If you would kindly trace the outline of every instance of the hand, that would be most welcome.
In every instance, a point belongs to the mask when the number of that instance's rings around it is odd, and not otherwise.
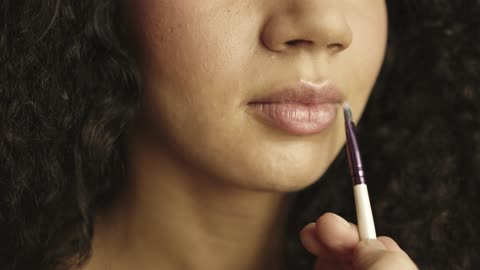
[[[319,218],[315,223],[311,223],[305,226],[300,233],[301,240],[305,248],[311,253],[317,257],[314,270],[415,270],[419,270],[406,253],[391,238],[382,236],[375,239],[360,241],[356,225],[349,223],[339,216],[331,213],[326,213]]]

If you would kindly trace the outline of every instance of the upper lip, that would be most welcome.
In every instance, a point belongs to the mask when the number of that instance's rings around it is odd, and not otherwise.
[[[318,84],[303,80],[298,83],[291,84],[288,86],[276,89],[271,92],[264,95],[257,99],[252,100],[250,103],[295,103],[309,105],[313,105],[329,103],[340,103],[344,98],[343,93],[333,84],[327,81]]]

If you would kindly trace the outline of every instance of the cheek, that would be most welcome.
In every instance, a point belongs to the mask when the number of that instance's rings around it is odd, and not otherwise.
[[[137,12],[137,28],[135,32],[139,35],[138,43],[139,47],[138,53],[144,73],[148,78],[157,77],[161,80],[163,78],[182,78],[186,72],[192,76],[199,76],[201,72],[208,76],[208,72],[214,68],[208,66],[213,63],[207,60],[214,56],[208,49],[209,44],[214,43],[214,37],[211,37],[208,32],[203,31],[198,25],[197,19],[194,14],[196,10],[192,10],[188,2],[182,5],[160,1],[149,1],[149,4],[139,4],[140,8]],[[195,54],[191,53],[195,49]]]
[[[154,1],[140,0],[135,9],[135,31],[138,35],[138,41],[139,47],[138,54],[144,74],[148,79],[155,78],[160,81],[167,81],[174,82],[181,85],[175,85],[180,89],[184,88],[199,87],[195,84],[200,83],[204,85],[209,82],[214,83],[214,78],[227,72],[233,66],[238,66],[238,63],[231,65],[241,48],[236,44],[240,44],[240,39],[238,25],[234,21],[239,19],[231,14],[232,8],[228,9],[222,6],[223,1],[209,0],[201,1],[193,0],[171,1],[162,0]]]
[[[356,57],[355,66],[358,68],[363,67],[371,76],[367,76],[367,78],[372,78],[373,82],[380,69],[384,56],[386,46],[387,34],[387,18],[385,5],[383,2],[380,4],[374,5],[366,12],[361,16],[357,16],[354,30],[358,34],[359,40],[355,45],[354,51],[356,50],[360,57]]]
[[[201,1],[193,0],[171,1],[160,0],[156,1],[139,0],[135,5],[135,22],[138,48],[137,53],[145,86],[145,101],[151,104],[145,107],[153,107],[163,112],[156,112],[160,117],[168,113],[170,117],[162,120],[173,122],[172,118],[193,122],[208,120],[208,115],[225,112],[226,107],[234,108],[239,106],[241,96],[232,94],[244,80],[237,75],[248,66],[249,52],[248,46],[240,46],[256,32],[250,29],[252,24],[241,23],[246,10],[236,2],[225,7],[229,1],[207,0]],[[199,119],[199,115],[204,115],[204,118]],[[176,120],[174,125],[179,124]]]
[[[238,151],[239,146],[245,148],[245,117],[240,109],[242,98],[239,85],[244,79],[238,76],[248,65],[252,48],[240,45],[253,38],[255,31],[251,29],[252,23],[239,23],[248,10],[244,9],[239,5],[231,5],[227,8],[218,5],[229,1],[198,0],[166,1],[160,0],[154,1],[140,0],[135,6],[135,22],[138,47],[137,56],[139,60],[144,83],[144,110],[147,124],[155,127],[149,129],[157,135],[159,131],[164,142],[192,160],[207,160],[214,164],[233,164],[248,154]],[[221,153],[210,157],[209,153]],[[229,155],[224,153],[237,153],[237,155]]]
[[[177,125],[180,131],[191,122],[196,121],[190,117],[185,117],[185,113],[195,115],[201,112],[204,108],[199,107],[202,103],[198,103],[198,97],[204,96],[208,94],[204,86],[206,82],[205,78],[213,78],[215,70],[219,69],[216,59],[227,57],[222,51],[215,48],[216,44],[220,44],[218,35],[213,34],[221,31],[218,26],[222,23],[213,24],[211,20],[199,5],[199,1],[193,0],[172,1],[164,0],[151,1],[147,0],[131,0],[131,8],[134,28],[133,32],[136,39],[136,53],[144,83],[144,107],[149,123],[159,124],[165,128]]]
[[[351,46],[343,56],[348,63],[342,63],[343,67],[348,69],[347,73],[350,78],[345,78],[345,82],[349,82],[349,99],[353,108],[355,108],[355,118],[359,118],[366,104],[368,98],[375,83],[382,65],[386,48],[387,34],[387,16],[385,4],[383,2],[367,8],[362,12],[356,11],[350,17],[350,24],[354,33],[354,40]]]

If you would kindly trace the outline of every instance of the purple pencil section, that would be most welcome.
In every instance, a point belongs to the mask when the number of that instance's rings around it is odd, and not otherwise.
[[[345,123],[347,146],[347,152],[348,160],[350,171],[352,178],[352,184],[355,185],[362,184],[366,184],[366,180],[364,174],[359,147],[356,136],[356,128],[353,122],[345,116]]]

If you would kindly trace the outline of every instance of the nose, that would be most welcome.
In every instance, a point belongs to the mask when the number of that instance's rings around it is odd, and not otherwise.
[[[280,8],[271,15],[266,22],[262,31],[261,38],[265,47],[274,52],[288,52],[301,49],[316,50],[322,50],[331,54],[335,54],[348,48],[352,42],[353,36],[352,30],[345,16],[342,6],[338,0],[291,0],[288,6]]]

